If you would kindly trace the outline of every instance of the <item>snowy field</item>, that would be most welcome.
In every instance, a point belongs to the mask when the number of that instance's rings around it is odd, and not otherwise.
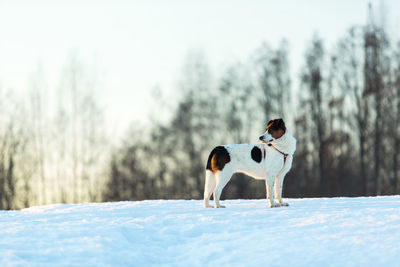
[[[231,200],[221,202],[228,207],[224,209],[203,209],[202,201],[166,200],[152,201],[41,206],[17,211],[0,211],[0,266],[151,266],[155,265],[172,266],[400,266],[400,195],[391,197],[311,199],[285,199],[290,203],[290,207],[268,208],[265,200]]]

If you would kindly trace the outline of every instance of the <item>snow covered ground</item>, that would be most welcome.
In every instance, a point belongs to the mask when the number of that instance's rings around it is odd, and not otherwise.
[[[141,266],[160,265],[183,266],[358,266],[400,266],[400,196],[360,198],[285,199],[290,203],[290,207],[268,208],[265,200],[231,200],[221,202],[228,207],[224,209],[204,209],[201,201],[167,200],[67,205],[54,205],[34,207],[18,211],[0,211],[0,266]]]

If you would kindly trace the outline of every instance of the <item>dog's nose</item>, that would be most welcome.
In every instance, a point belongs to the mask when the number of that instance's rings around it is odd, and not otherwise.
[[[260,140],[262,141],[264,137],[265,136],[260,136],[259,139]]]

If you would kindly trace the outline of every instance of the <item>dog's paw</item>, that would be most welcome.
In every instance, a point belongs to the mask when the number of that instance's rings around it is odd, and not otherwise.
[[[219,206],[215,206],[215,208],[226,208],[226,206],[220,205]]]
[[[215,208],[211,205],[205,205],[204,208]]]
[[[276,203],[278,203],[278,205],[283,206],[289,206],[289,204],[278,200],[276,200]]]
[[[280,207],[281,205],[277,203],[270,203],[270,206],[271,208]]]

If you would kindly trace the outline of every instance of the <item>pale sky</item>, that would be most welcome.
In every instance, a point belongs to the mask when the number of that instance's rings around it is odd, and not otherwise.
[[[10,1],[0,0],[0,88],[26,92],[32,75],[40,63],[47,83],[48,91],[56,90],[60,82],[60,76],[68,55],[75,51],[88,68],[96,68],[101,91],[100,98],[109,126],[117,133],[123,132],[131,122],[138,121],[144,124],[148,123],[148,116],[152,107],[151,89],[158,84],[170,98],[175,93],[173,89],[181,76],[183,62],[189,51],[202,50],[206,56],[213,72],[217,75],[229,63],[240,61],[245,62],[252,53],[265,41],[276,47],[282,38],[288,38],[292,78],[296,79],[302,65],[307,42],[312,38],[314,31],[325,41],[326,46],[329,50],[351,25],[366,23],[368,2],[372,2],[376,8],[381,1],[372,1],[362,0],[320,1],[212,0],[129,1],[119,0],[95,0],[91,1],[77,0],[62,0]],[[400,14],[400,1],[383,1],[387,10],[389,31],[393,39],[399,40]],[[293,86],[296,87],[296,80],[292,80]]]

